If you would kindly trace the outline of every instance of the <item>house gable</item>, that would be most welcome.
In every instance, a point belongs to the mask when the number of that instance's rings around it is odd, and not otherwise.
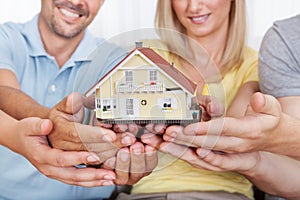
[[[196,84],[187,78],[172,65],[150,48],[139,47],[133,50],[121,61],[114,67],[102,78],[91,88],[86,92],[86,96],[91,95],[96,89],[98,87],[111,77],[115,73],[119,70],[131,70],[129,69],[135,70],[137,66],[139,69],[146,69],[150,70],[152,67],[157,70],[170,80],[176,84],[180,88],[186,92],[190,95],[193,95],[196,88]]]

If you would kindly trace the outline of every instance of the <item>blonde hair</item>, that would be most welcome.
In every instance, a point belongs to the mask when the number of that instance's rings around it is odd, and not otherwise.
[[[245,0],[232,0],[231,5],[229,17],[229,24],[227,41],[221,63],[222,69],[222,74],[223,74],[241,62],[242,62],[244,53],[246,46],[246,29],[247,25],[246,20],[246,4]],[[158,0],[157,4],[155,20],[157,31],[162,40],[166,43],[171,50],[177,52],[182,52],[182,48],[186,48],[187,46],[186,42],[183,35],[187,32],[178,19],[172,7],[171,0]],[[177,31],[179,34],[175,36],[172,32],[167,30]]]

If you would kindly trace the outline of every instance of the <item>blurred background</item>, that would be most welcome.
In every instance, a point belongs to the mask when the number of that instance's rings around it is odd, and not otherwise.
[[[89,29],[94,35],[108,39],[120,33],[142,28],[151,28],[155,25],[153,25],[155,9],[157,0],[106,0],[100,12]],[[248,41],[250,46],[258,50],[262,38],[267,29],[272,25],[273,21],[289,17],[300,13],[300,0],[246,0],[248,8],[248,24],[249,30]],[[40,6],[40,0],[11,0],[9,1],[2,1],[0,9],[0,23],[3,23],[7,21],[24,22],[30,19],[39,12]]]

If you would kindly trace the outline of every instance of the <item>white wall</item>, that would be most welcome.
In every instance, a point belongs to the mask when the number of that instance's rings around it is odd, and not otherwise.
[[[105,37],[107,39],[120,33],[141,28],[149,28],[153,27],[153,20],[155,9],[156,0],[106,0],[102,9],[90,27],[90,29],[95,35]],[[270,27],[274,20],[285,18],[300,13],[300,0],[246,0],[248,5],[249,37],[248,36],[250,45],[256,49],[258,49],[261,39],[268,27]],[[15,21],[22,22],[26,21],[39,11],[40,5],[40,0],[11,0],[9,1],[2,1],[0,8],[0,23],[7,21]]]
[[[256,49],[258,49],[262,38],[266,31],[272,24],[274,20],[278,20],[290,17],[295,15],[300,14],[300,0],[246,0],[248,9],[248,20],[249,28],[248,35],[250,45]]]

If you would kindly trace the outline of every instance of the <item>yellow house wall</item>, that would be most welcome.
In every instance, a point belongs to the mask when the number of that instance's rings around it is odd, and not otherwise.
[[[139,117],[144,118],[153,118],[162,117],[165,119],[180,119],[185,118],[187,109],[186,95],[184,92],[168,93],[170,92],[166,93],[134,93],[129,95],[127,94],[120,94],[119,97],[120,99],[133,98],[139,99],[139,105],[135,105],[135,106],[139,106],[140,113]],[[162,105],[158,103],[158,99],[161,98],[165,98],[168,97],[176,99],[177,103],[176,109],[174,109],[171,111],[165,112],[167,111],[162,111]],[[141,100],[145,100],[147,101],[147,105],[141,105]]]
[[[186,104],[187,106],[186,98],[186,94],[182,91],[175,91],[177,92],[155,93],[144,93],[118,94],[118,98],[122,98],[124,99],[129,97],[136,98],[140,100],[147,100],[147,105],[143,106],[140,104],[134,106],[140,106],[140,117],[158,117],[163,116],[170,119],[175,118],[182,118],[182,116],[186,116]],[[149,70],[141,68],[146,67],[151,67],[149,63],[140,56],[136,55],[122,66],[124,68],[119,70],[115,73],[102,84],[99,92],[99,89],[96,90],[96,97],[109,98],[116,97],[116,83],[124,83],[124,70],[130,70],[125,68],[134,69],[134,81],[136,84],[141,86],[145,83],[149,83]],[[169,112],[163,112],[161,108],[163,106],[158,104],[157,98],[169,97],[177,99],[177,109]],[[164,83],[165,88],[174,88],[179,87],[171,81],[164,75],[158,71],[158,83]],[[113,113],[112,112],[100,113],[102,111],[98,111],[97,116],[103,118],[111,118]],[[119,104],[116,109],[120,109]],[[157,69],[155,66],[153,69]],[[114,114],[119,114],[118,112]]]

